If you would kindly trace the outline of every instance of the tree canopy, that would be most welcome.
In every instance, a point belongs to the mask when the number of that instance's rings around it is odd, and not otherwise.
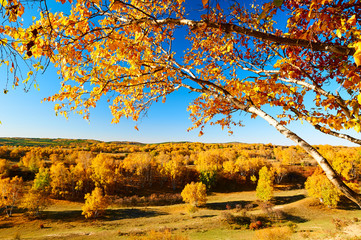
[[[49,97],[45,101],[55,101],[55,112],[67,116],[68,111],[74,111],[89,119],[89,109],[95,107],[100,98],[107,98],[113,117],[113,123],[117,123],[122,116],[137,121],[155,101],[165,101],[168,95],[183,87],[199,96],[189,104],[188,110],[194,125],[189,129],[200,128],[200,135],[206,124],[218,124],[225,128],[243,125],[233,115],[237,112],[244,112],[263,119],[314,157],[325,172],[329,180],[349,198],[361,206],[361,197],[345,185],[340,177],[325,158],[312,146],[286,127],[292,121],[306,121],[319,131],[360,144],[361,140],[342,133],[346,129],[361,130],[360,108],[361,103],[360,84],[361,47],[360,32],[360,4],[354,0],[274,0],[261,5],[254,4],[245,6],[234,0],[230,5],[216,1],[202,0],[203,11],[193,11],[184,0],[149,1],[96,0],[60,1],[59,5],[70,6],[70,10],[49,10],[46,0],[39,3],[40,12],[29,25],[22,25],[21,18],[26,9],[22,0],[1,0],[1,12],[6,20],[0,28],[2,60],[13,77],[13,85],[18,85],[20,81],[31,83],[33,74],[50,64],[58,68],[58,73],[62,80],[59,93]],[[19,56],[27,64],[28,70],[26,74],[20,69]],[[266,112],[271,106],[277,114]]]

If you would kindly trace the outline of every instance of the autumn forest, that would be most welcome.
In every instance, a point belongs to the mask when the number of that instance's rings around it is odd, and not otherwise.
[[[306,188],[307,194],[319,208],[327,209],[344,208],[351,204],[327,179],[315,162],[301,148],[260,144],[229,143],[225,144],[180,143],[144,144],[137,143],[105,142],[88,140],[42,139],[2,139],[3,144],[0,148],[0,167],[1,173],[0,186],[2,218],[5,222],[20,216],[31,221],[45,221],[49,216],[47,209],[60,201],[81,204],[81,217],[90,221],[97,219],[101,220],[113,214],[109,209],[176,205],[189,203],[183,207],[185,214],[196,214],[207,206],[207,195],[214,193],[256,192],[256,199],[251,203],[245,204],[239,203],[232,206],[230,202],[224,206],[224,212],[228,208],[261,209],[271,211],[266,218],[261,214],[255,219],[262,219],[263,224],[262,228],[270,227],[271,222],[282,222],[283,216],[277,216],[277,211],[269,210],[275,202],[275,191],[295,191]],[[315,146],[321,152],[330,157],[332,165],[350,187],[358,191],[361,165],[361,148],[326,146]],[[246,229],[259,229],[261,225],[243,219]],[[224,215],[225,220],[229,225],[240,224],[230,216]],[[74,216],[74,222],[80,215],[80,211],[78,216]]]
[[[22,138],[9,138],[17,135],[10,131],[0,142],[0,238],[11,239],[115,239],[326,239],[360,239],[361,197],[360,189],[361,151],[361,108],[361,8],[358,0],[270,0],[266,1],[178,0],[60,0],[54,1],[0,0],[0,68],[3,105],[0,120],[5,119],[3,129],[20,119],[13,131],[23,126],[36,126],[46,138],[49,124],[34,112],[22,116],[12,104],[18,104],[17,92],[22,89],[32,95],[31,88],[44,92],[39,102],[52,105],[56,116],[67,120],[77,116],[91,122],[94,113],[104,121],[107,109],[112,125],[131,120],[133,132],[141,132],[142,121],[148,117],[148,113],[174,97],[171,108],[176,110],[179,102],[185,103],[190,124],[183,131],[197,131],[200,138],[214,124],[231,136],[247,123],[256,128],[268,127],[293,146],[271,144],[222,143],[208,144],[193,142],[146,144],[134,142],[104,142],[92,140]],[[174,128],[185,125],[167,120],[167,108],[149,120],[154,124],[165,124]],[[339,140],[349,147],[325,145],[317,136]],[[36,116],[42,123],[35,121],[27,125]],[[62,125],[61,132],[72,124]],[[28,101],[24,100],[21,105],[27,106]],[[78,134],[79,128],[72,128]]]

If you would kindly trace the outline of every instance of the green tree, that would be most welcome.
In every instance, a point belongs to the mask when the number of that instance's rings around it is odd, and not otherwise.
[[[35,177],[32,189],[48,193],[50,191],[51,187],[51,181],[50,172],[48,168],[40,168],[38,173],[35,176]]]
[[[256,193],[257,196],[260,200],[265,201],[269,201],[272,199],[273,195],[273,179],[274,181],[273,171],[270,170],[265,166],[261,168],[261,169],[259,172],[259,176],[257,184]]]
[[[30,215],[39,216],[40,213],[50,204],[51,182],[50,170],[47,168],[40,168],[38,173],[36,175],[32,186],[24,195],[21,201],[20,208],[26,209]]]

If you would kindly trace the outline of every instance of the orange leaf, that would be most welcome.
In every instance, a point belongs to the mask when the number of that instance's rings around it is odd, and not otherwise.
[[[202,0],[202,1],[204,8],[206,8],[209,0]]]
[[[138,131],[139,131],[138,127],[136,126],[133,127]]]
[[[221,8],[218,2],[216,6],[217,10],[221,10]]]

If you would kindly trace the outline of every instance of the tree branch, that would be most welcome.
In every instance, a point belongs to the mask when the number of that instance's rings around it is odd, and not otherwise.
[[[297,46],[316,51],[330,52],[342,55],[348,56],[352,56],[355,52],[354,48],[350,48],[346,46],[337,45],[319,42],[312,42],[308,40],[300,39],[296,39],[280,36],[275,35],[270,33],[266,33],[256,30],[243,27],[230,23],[219,23],[208,21],[196,21],[188,19],[181,19],[167,18],[163,19],[145,18],[134,20],[127,19],[123,17],[119,17],[115,15],[111,15],[114,17],[118,19],[118,20],[127,24],[137,24],[144,23],[161,25],[165,25],[169,24],[189,26],[193,29],[200,28],[205,26],[208,28],[218,29],[226,33],[235,33],[252,37],[265,41],[269,41],[283,45],[293,46]]]

